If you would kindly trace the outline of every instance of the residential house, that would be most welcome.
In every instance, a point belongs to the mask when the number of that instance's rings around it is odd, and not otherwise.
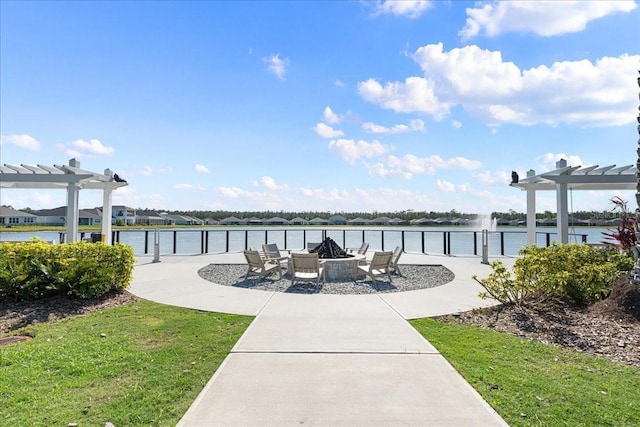
[[[286,219],[279,217],[272,217],[272,218],[265,220],[264,223],[266,225],[288,225],[289,221]]]
[[[338,215],[333,215],[335,216],[331,216],[328,220],[328,224],[331,225],[345,225],[347,224],[347,220],[344,216]]]
[[[66,222],[66,218],[67,210],[66,205],[61,207],[50,209],[43,209],[34,211],[35,215],[37,215],[36,221],[38,225],[55,226],[64,226]]]
[[[36,225],[37,216],[29,213],[20,211],[6,206],[0,206],[0,226],[25,225]]]
[[[112,224],[117,225],[136,225],[136,213],[135,209],[120,205],[118,206],[112,206]]]
[[[309,221],[305,219],[298,217],[296,217],[289,221],[289,224],[292,225],[305,225],[309,224]]]
[[[247,219],[240,219],[236,217],[231,216],[223,219],[220,221],[220,225],[245,225],[249,222],[248,221]]]
[[[136,224],[143,225],[172,225],[171,221],[166,214],[164,215],[151,211],[145,211],[145,214],[136,215]]]
[[[322,218],[316,217],[309,221],[309,224],[312,225],[326,225],[328,224],[328,220]]]
[[[93,208],[95,209],[80,209],[79,212],[79,220],[78,218],[79,225],[86,225],[91,226],[98,225],[102,225],[102,214],[99,209]]]
[[[371,224],[371,220],[358,217],[348,221],[348,224],[351,225],[358,226],[369,225]]]

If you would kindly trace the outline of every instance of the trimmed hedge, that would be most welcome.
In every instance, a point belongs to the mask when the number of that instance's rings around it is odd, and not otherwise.
[[[12,297],[18,300],[30,300],[57,295],[68,295],[84,299],[97,297],[114,290],[122,290],[128,287],[131,280],[135,260],[133,250],[130,246],[118,244],[111,246],[98,243],[78,242],[66,244],[53,245],[37,240],[27,242],[0,242],[0,296]]]
[[[476,276],[472,277],[481,284],[486,291],[479,294],[482,298],[491,297],[504,304],[518,304],[529,295],[544,295],[568,298],[579,304],[594,302],[607,296],[614,282],[633,267],[634,259],[612,247],[598,248],[582,244],[558,244],[548,247],[526,246],[519,252],[522,256],[515,261],[512,275],[501,261],[492,262],[493,271],[485,280],[479,280]]]

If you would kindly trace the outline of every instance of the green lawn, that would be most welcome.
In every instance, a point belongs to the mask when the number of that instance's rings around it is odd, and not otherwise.
[[[510,426],[640,426],[640,369],[611,362],[601,358],[593,357],[486,329],[437,322],[431,319],[418,319],[411,322],[414,327],[439,350],[442,354],[506,421]]]
[[[35,339],[29,342],[0,347],[0,424],[14,426],[65,426],[72,422],[82,426],[103,426],[107,421],[119,426],[172,426],[176,424],[252,320],[252,317],[203,312],[141,301],[88,315],[30,327],[18,332],[35,334]],[[640,369],[626,366],[485,329],[442,323],[429,319],[420,319],[411,322],[454,366],[511,426],[640,426]]]
[[[65,426],[72,422],[82,426],[104,426],[107,421],[119,426],[174,426],[219,366],[251,321],[253,317],[219,314],[166,306],[145,301],[141,301],[85,316],[29,327],[18,332],[35,334],[33,341],[0,347],[0,424],[15,426]]]

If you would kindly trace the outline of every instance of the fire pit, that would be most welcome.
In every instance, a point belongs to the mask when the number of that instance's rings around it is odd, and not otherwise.
[[[356,278],[357,272],[357,264],[365,259],[365,255],[353,254],[349,254],[330,238],[326,238],[322,243],[308,251],[311,253],[317,253],[324,268],[325,281],[337,281],[352,280]]]
[[[319,259],[329,259],[348,258],[352,258],[354,255],[349,254],[344,250],[331,238],[327,237],[325,240],[313,249],[309,250],[310,253],[318,253]]]

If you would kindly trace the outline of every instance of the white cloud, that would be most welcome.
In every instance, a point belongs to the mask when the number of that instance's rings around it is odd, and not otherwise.
[[[409,77],[404,82],[388,82],[384,86],[373,78],[358,84],[360,97],[383,108],[406,113],[414,112],[425,113],[439,120],[448,115],[452,106],[459,105],[491,126],[498,126],[505,123],[524,125],[545,124],[554,126],[564,123],[588,126],[619,126],[633,121],[634,116],[630,114],[637,102],[636,70],[640,55],[622,55],[618,57],[603,57],[592,63],[588,60],[555,62],[550,66],[543,65],[533,68],[522,70],[514,63],[504,61],[500,52],[486,50],[473,45],[444,52],[442,43],[420,47],[412,57],[421,68],[425,77]]]
[[[344,135],[344,131],[334,129],[330,126],[329,126],[324,123],[319,123],[314,127],[314,131],[320,136],[324,138],[336,138]]]
[[[580,157],[576,155],[568,155],[564,153],[547,153],[542,156],[536,159],[542,170],[540,172],[548,171],[556,169],[556,164],[559,160],[564,159],[567,161],[567,166],[585,166],[582,161]]]
[[[227,198],[235,199],[240,198],[244,193],[245,195],[246,191],[238,187],[219,187],[215,189],[224,197]]]
[[[473,175],[477,182],[481,184],[486,186],[499,185],[508,185],[511,181],[511,172],[501,171],[493,173],[490,171],[487,171],[479,173]]]
[[[495,1],[478,3],[474,8],[466,8],[467,17],[466,24],[459,34],[464,42],[480,34],[491,37],[510,32],[529,33],[547,37],[576,32],[584,30],[589,22],[614,13],[628,13],[637,7],[635,1]]]
[[[515,93],[521,89],[523,84],[519,67],[511,62],[504,62],[500,51],[489,51],[473,45],[453,49],[448,52],[444,52],[442,43],[436,43],[418,48],[412,57],[426,75],[438,82],[433,88],[442,92],[453,91],[458,101],[467,97],[497,98]]]
[[[147,165],[145,166],[139,170],[139,174],[146,176],[151,176],[153,173],[153,169],[149,166]]]
[[[205,190],[205,187],[199,185],[185,184],[176,184],[175,186],[174,184],[174,189],[181,190],[198,190],[200,191]]]
[[[405,0],[401,1],[393,0],[388,0],[384,1],[378,1],[373,14],[390,14],[396,16],[402,16],[414,19],[423,15],[425,11],[433,7],[432,1],[426,0]]]
[[[87,141],[79,139],[67,144],[59,144],[58,148],[65,152],[69,156],[77,158],[93,158],[101,156],[111,156],[116,150],[112,147],[103,146],[102,142],[97,139],[92,139]]]
[[[455,192],[455,185],[452,183],[447,181],[443,181],[438,179],[436,182],[436,185],[438,189],[444,192]]]
[[[328,106],[326,106],[323,112],[323,118],[325,122],[331,124],[335,124],[339,123],[343,120],[343,116],[339,116],[338,114],[334,113],[332,109]]]
[[[454,128],[458,129],[462,127],[462,123],[460,121],[456,120],[452,120],[451,122],[451,126]]]
[[[448,115],[451,104],[440,100],[435,92],[435,84],[433,80],[420,77],[407,77],[404,83],[400,82],[388,82],[383,86],[376,80],[371,78],[363,82],[358,82],[358,93],[365,100],[372,103],[377,104],[383,108],[403,113],[418,112],[429,114],[438,120]]]
[[[196,164],[194,167],[195,171],[200,174],[209,174],[212,172],[207,167],[201,164]]]
[[[358,159],[363,158],[369,158],[383,155],[391,149],[375,140],[370,143],[362,140],[358,141],[345,139],[338,139],[330,142],[328,146],[329,150],[332,151],[337,152],[341,158],[351,164],[355,164]]]
[[[9,135],[0,135],[0,145],[14,145],[18,147],[24,148],[28,150],[35,151],[40,150],[41,146],[39,142],[34,138],[29,135],[25,134],[13,134]]]
[[[277,184],[275,180],[271,177],[267,176],[263,176],[258,180],[257,184],[260,185],[265,188],[272,191],[276,191],[287,190],[289,186],[285,185],[281,185]]]
[[[373,165],[367,164],[365,165],[371,175],[383,177],[397,177],[408,180],[417,174],[423,175],[434,175],[438,169],[448,170],[453,169],[473,170],[482,167],[482,163],[478,161],[469,159],[462,157],[454,157],[446,160],[437,155],[433,155],[426,157],[419,157],[412,154],[407,154],[401,157],[391,155],[387,157],[386,162],[379,162]]]
[[[423,131],[425,127],[423,121],[419,119],[415,119],[410,121],[409,125],[400,124],[392,126],[390,128],[370,122],[366,122],[362,124],[362,129],[367,132],[371,133],[382,134],[397,134],[404,133],[412,131]]]
[[[290,62],[288,58],[280,58],[279,54],[274,54],[262,60],[267,64],[267,69],[281,80],[284,81],[285,79],[285,75],[289,66]]]

